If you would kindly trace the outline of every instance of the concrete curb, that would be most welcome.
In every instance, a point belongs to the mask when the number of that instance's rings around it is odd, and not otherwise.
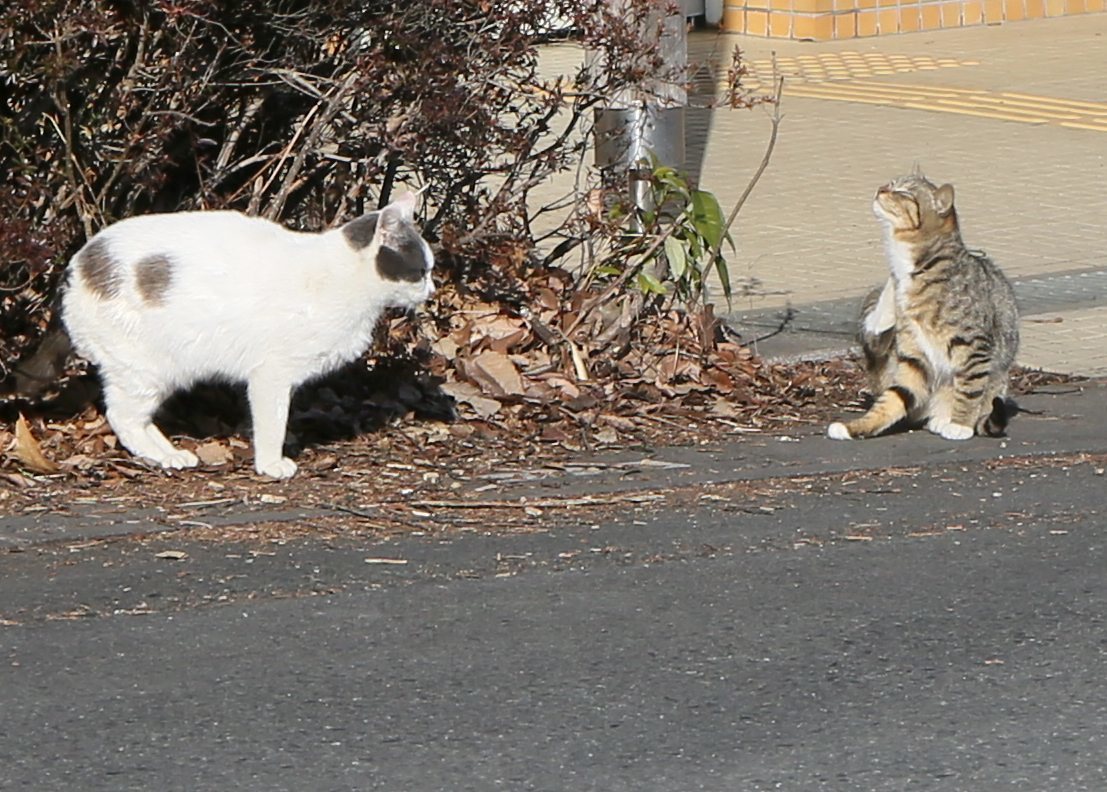
[[[1107,453],[1107,423],[1101,419],[1107,412],[1107,380],[1093,380],[1053,388],[1019,398],[1020,414],[1013,419],[1007,439],[977,438],[954,444],[922,430],[863,441],[834,441],[824,436],[822,426],[801,425],[793,435],[744,434],[710,447],[666,447],[647,457],[625,453],[598,456],[571,471],[536,470],[525,476],[502,478],[494,497],[502,499],[561,496],[572,497],[597,494],[824,475],[902,467],[934,467],[995,460],[1088,453]]]

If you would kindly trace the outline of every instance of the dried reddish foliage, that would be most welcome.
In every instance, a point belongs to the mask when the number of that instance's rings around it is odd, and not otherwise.
[[[487,266],[485,252],[506,239],[530,243],[527,198],[530,188],[580,161],[592,108],[628,78],[659,67],[636,24],[661,0],[627,0],[624,14],[612,14],[603,0],[519,0],[508,5],[468,0],[395,3],[378,0],[248,0],[162,0],[139,4],[118,0],[29,0],[0,8],[0,173],[0,364],[0,376],[41,333],[64,263],[90,235],[112,221],[139,213],[197,208],[238,208],[310,230],[325,227],[385,203],[398,182],[425,188],[425,231],[445,248],[443,278],[460,278],[473,266]],[[536,19],[556,16],[583,32],[584,41],[620,67],[543,80],[537,72]]]
[[[88,236],[107,223],[135,213],[192,208],[236,207],[303,228],[322,228],[379,204],[399,182],[426,186],[426,233],[437,240],[443,285],[422,326],[410,318],[391,318],[371,359],[299,395],[291,428],[306,448],[304,470],[328,470],[336,462],[328,444],[344,440],[343,459],[383,459],[366,451],[396,433],[366,434],[400,417],[447,418],[453,396],[467,422],[425,430],[441,441],[443,465],[467,459],[478,466],[499,457],[488,448],[587,449],[629,439],[674,441],[693,436],[707,423],[757,428],[775,420],[811,419],[810,408],[853,398],[853,380],[834,365],[786,371],[763,364],[726,333],[708,307],[682,313],[664,299],[597,287],[535,254],[527,198],[530,188],[580,161],[593,108],[616,90],[660,70],[655,49],[642,44],[644,21],[660,0],[626,0],[618,15],[603,1],[527,0],[509,4],[454,0],[399,4],[374,0],[251,0],[226,5],[208,0],[162,0],[152,3],[29,0],[0,10],[0,40],[6,113],[0,131],[0,167],[11,175],[0,191],[0,373],[41,334],[64,263]],[[144,482],[171,481],[125,457],[99,414],[65,407],[64,400],[40,411],[29,427],[47,457],[85,486],[104,486],[142,476]],[[249,455],[240,398],[214,389],[195,393],[168,407],[162,423],[218,470],[239,470]],[[537,76],[534,26],[540,8],[569,20],[612,67],[544,81]],[[562,230],[568,244],[612,232],[580,202],[581,210]],[[14,424],[20,404],[1,405],[0,449],[19,449]],[[9,455],[1,469],[16,488],[34,481],[17,471],[44,465]]]

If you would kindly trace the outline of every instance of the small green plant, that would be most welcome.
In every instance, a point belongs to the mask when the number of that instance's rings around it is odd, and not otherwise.
[[[630,282],[644,294],[676,298],[689,306],[701,299],[712,269],[716,272],[723,294],[730,304],[732,292],[726,261],[720,252],[724,241],[734,248],[733,241],[726,229],[726,220],[716,196],[711,192],[693,187],[686,176],[674,168],[660,163],[652,156],[639,164],[639,193],[645,197],[636,203],[618,203],[610,210],[609,221],[622,228],[621,243],[602,260],[593,273],[599,277],[615,277],[624,282]]]

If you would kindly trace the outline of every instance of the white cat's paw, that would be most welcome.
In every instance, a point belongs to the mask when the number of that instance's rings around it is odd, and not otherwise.
[[[287,479],[292,477],[297,471],[297,466],[294,461],[286,457],[283,457],[276,461],[265,464],[258,462],[255,465],[256,471],[261,475],[277,479]]]
[[[168,469],[179,469],[196,467],[199,463],[199,458],[193,453],[182,448],[158,458],[157,463],[162,467]]]
[[[852,438],[845,424],[838,422],[834,422],[829,425],[827,429],[827,437],[838,440],[848,440]]]

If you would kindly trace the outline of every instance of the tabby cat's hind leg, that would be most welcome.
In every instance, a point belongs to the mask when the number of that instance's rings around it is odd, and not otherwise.
[[[846,439],[870,437],[880,434],[906,418],[914,401],[913,395],[908,389],[894,385],[881,394],[866,414],[852,421],[831,423],[828,427],[827,434],[832,439]]]
[[[996,376],[991,369],[991,347],[978,337],[974,337],[967,343],[957,345],[952,362],[956,369],[951,382],[939,389],[932,401],[927,428],[946,439],[962,440],[971,438],[979,425],[983,428],[981,419],[992,414],[995,398],[1003,395],[1006,389],[1006,375]],[[1006,413],[1001,411],[1005,423]]]
[[[974,428],[977,435],[992,437],[1002,437],[1006,435],[1006,428],[1010,417],[1017,412],[1017,407],[1007,399],[1007,385],[1006,376],[991,378],[982,399],[974,423]]]
[[[1006,433],[1006,428],[1010,418],[1017,410],[1017,406],[1005,398],[997,396],[992,399],[992,410],[978,419],[975,428],[977,435],[991,437],[1004,437]]]
[[[846,439],[875,436],[889,429],[914,413],[927,399],[928,382],[927,371],[923,363],[915,357],[900,356],[897,361],[894,384],[882,392],[868,411],[861,417],[844,423],[834,422],[828,426],[827,435],[833,439]]]

